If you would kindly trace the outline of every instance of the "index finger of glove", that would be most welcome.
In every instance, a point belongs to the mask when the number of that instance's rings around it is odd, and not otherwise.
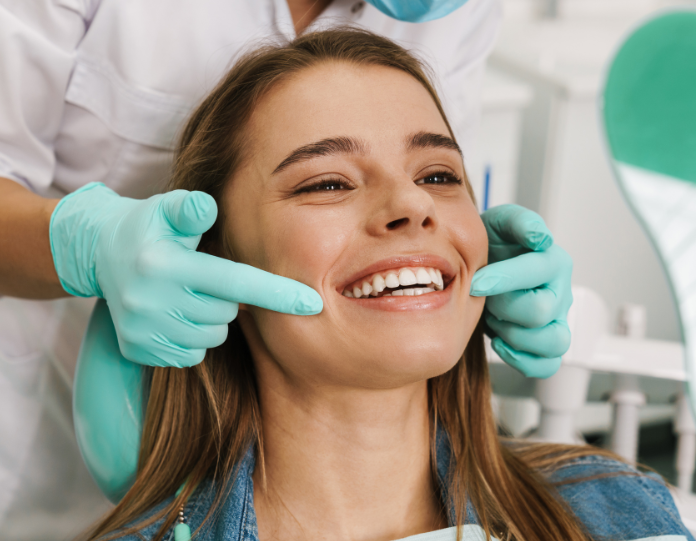
[[[493,296],[509,292],[536,288],[549,283],[560,277],[570,273],[572,269],[572,262],[566,252],[555,245],[543,252],[531,252],[489,265],[477,271],[472,280],[471,295],[478,296]]]
[[[488,233],[490,243],[496,243],[502,241],[508,243],[515,244],[534,251],[542,251],[548,249],[553,243],[553,237],[542,217],[530,210],[520,206],[511,204],[507,204],[491,208],[485,212],[481,216]]]
[[[298,315],[312,315],[321,312],[323,305],[322,299],[316,291],[300,282],[264,271],[254,267],[198,252],[189,252],[184,278],[187,286],[196,291],[232,302],[252,305],[279,312]]]

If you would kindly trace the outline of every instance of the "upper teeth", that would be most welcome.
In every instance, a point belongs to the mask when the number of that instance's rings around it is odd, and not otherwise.
[[[356,298],[372,296],[376,296],[381,293],[387,288],[396,288],[400,286],[425,285],[433,284],[434,287],[418,288],[413,288],[387,293],[382,296],[419,295],[443,289],[444,285],[441,272],[437,269],[420,267],[418,268],[405,268],[374,274],[371,278],[360,281],[344,289],[343,295],[347,297]]]

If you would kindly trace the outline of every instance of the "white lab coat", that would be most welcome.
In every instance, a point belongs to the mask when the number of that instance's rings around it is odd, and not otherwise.
[[[92,181],[100,181],[125,196],[146,197],[160,191],[169,174],[176,137],[191,110],[209,92],[241,52],[266,39],[293,39],[294,31],[286,0],[0,0],[0,173],[41,194],[66,194]],[[92,302],[80,298],[39,303],[7,298],[0,299],[0,529],[3,539],[62,539],[79,532],[108,507],[83,467],[74,438],[71,416],[71,387],[76,355]],[[391,38],[419,54],[433,69],[437,86],[465,155],[471,150],[479,112],[479,95],[485,59],[493,44],[500,21],[500,0],[472,0],[448,17],[421,25],[394,21],[361,0],[334,0],[309,29],[339,24],[356,24]]]

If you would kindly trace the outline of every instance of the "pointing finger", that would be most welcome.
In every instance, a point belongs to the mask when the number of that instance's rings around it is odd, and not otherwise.
[[[196,291],[232,302],[252,305],[279,312],[300,315],[315,315],[323,310],[323,302],[319,294],[311,288],[297,281],[261,270],[257,268],[198,252],[191,252],[187,255],[186,284]]]
[[[567,267],[568,276],[572,267],[572,261],[566,252],[555,245],[544,252],[531,252],[486,266],[475,273],[471,287],[471,296],[492,296],[508,292],[536,288],[548,283],[559,276],[565,276],[564,267]]]

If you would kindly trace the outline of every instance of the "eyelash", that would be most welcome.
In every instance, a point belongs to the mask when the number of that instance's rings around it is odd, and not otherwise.
[[[295,191],[296,194],[324,191],[335,191],[347,189],[353,189],[352,185],[345,181],[340,179],[325,179],[301,188]],[[448,171],[439,171],[430,174],[416,181],[416,185],[422,185],[427,183],[421,181],[435,177],[444,177],[447,181],[428,183],[433,185],[452,184],[462,185],[462,180],[455,174]],[[334,187],[339,185],[339,189]]]
[[[340,179],[325,179],[303,187],[295,191],[296,194],[315,192],[322,191],[338,191],[334,188],[330,188],[328,187],[333,186],[340,185],[340,190],[347,189],[352,189],[352,185]]]
[[[429,178],[438,177],[443,177],[447,180],[444,182],[435,182],[430,184],[440,185],[441,184],[455,184],[460,185],[462,184],[462,180],[459,176],[452,172],[448,171],[438,171],[431,173],[416,182],[417,185],[421,185],[421,181]]]

